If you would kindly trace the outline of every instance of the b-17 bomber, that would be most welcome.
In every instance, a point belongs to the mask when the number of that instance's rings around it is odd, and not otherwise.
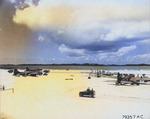
[[[37,69],[39,68],[33,69],[29,69],[27,66],[26,69],[22,72],[18,71],[18,69],[13,69],[13,77],[14,76],[18,76],[19,78],[20,75],[26,77],[27,76],[31,76],[36,77],[38,75],[49,75],[47,74],[51,71],[47,70],[42,71],[42,69]],[[12,70],[7,71],[10,73],[11,71],[12,73]]]

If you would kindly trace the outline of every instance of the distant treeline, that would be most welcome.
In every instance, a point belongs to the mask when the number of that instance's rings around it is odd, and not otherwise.
[[[141,64],[126,64],[122,65],[114,64],[106,64],[108,65],[103,64],[91,63],[93,64],[88,63],[80,64],[72,63],[74,64],[2,64],[1,63],[0,68],[4,66],[150,66],[150,64],[143,64],[145,63]]]

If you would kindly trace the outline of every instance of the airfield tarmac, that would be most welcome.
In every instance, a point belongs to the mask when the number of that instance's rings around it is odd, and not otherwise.
[[[150,86],[148,83],[147,85],[133,86],[129,85],[125,86],[115,86],[115,83],[110,81],[117,80],[112,78],[104,77],[96,78],[98,77],[91,77],[91,79],[87,79],[89,75],[87,70],[50,70],[49,76],[27,77],[21,77],[23,76],[17,77],[11,76],[13,84],[14,92],[13,94],[11,90],[0,91],[0,115],[1,119],[127,119],[125,116],[131,116],[128,119],[150,119]],[[79,92],[87,89],[88,87],[93,88],[96,92],[95,98],[79,97]],[[72,80],[64,80],[66,79],[74,79]]]

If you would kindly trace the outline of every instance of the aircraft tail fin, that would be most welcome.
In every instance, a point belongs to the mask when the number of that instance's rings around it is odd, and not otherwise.
[[[29,71],[29,69],[30,68],[26,67],[26,71]]]
[[[16,74],[21,73],[16,69],[14,69],[14,75],[18,75]]]

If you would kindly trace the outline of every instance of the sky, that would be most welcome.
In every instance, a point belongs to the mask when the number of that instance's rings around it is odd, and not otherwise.
[[[79,63],[81,64],[86,63],[109,64],[134,64],[145,63],[150,64],[150,0],[89,0],[21,0],[19,0],[23,2],[16,2],[17,0],[0,0],[0,64],[62,64]],[[25,8],[21,8],[24,4],[29,5]]]

